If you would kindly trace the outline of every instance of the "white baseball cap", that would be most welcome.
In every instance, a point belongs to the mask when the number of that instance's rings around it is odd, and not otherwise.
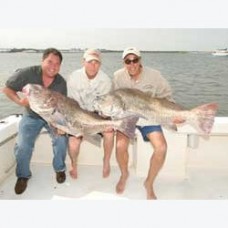
[[[136,55],[137,57],[141,57],[141,53],[140,52],[137,48],[133,47],[129,47],[127,48],[123,51],[122,58],[123,60],[127,55],[132,54]]]
[[[84,54],[83,57],[83,59],[87,62],[94,60],[98,60],[96,61],[101,62],[101,52],[99,50],[95,49],[87,49]]]

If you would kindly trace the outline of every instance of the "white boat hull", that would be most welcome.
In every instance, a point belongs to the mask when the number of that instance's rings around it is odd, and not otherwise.
[[[1,121],[0,130],[0,193],[0,199],[56,199],[60,198],[79,199],[93,198],[114,199],[145,199],[145,194],[143,186],[143,181],[147,175],[152,149],[150,143],[144,143],[141,136],[138,131],[134,144],[129,147],[129,167],[131,175],[129,179],[126,193],[120,196],[115,194],[115,186],[120,175],[119,169],[116,162],[115,153],[113,152],[111,160],[112,170],[110,177],[105,180],[101,177],[103,150],[85,141],[82,145],[78,161],[79,167],[79,180],[72,180],[68,174],[66,184],[60,186],[56,183],[54,173],[52,167],[52,151],[50,138],[45,131],[41,133],[36,143],[31,165],[33,176],[25,193],[19,196],[14,193],[14,186],[16,179],[14,172],[15,170],[15,161],[13,150],[20,118],[11,116]],[[195,130],[186,125],[178,129],[178,133],[174,133],[164,130],[165,135],[168,143],[168,151],[166,161],[156,181],[156,192],[160,199],[228,199],[228,187],[227,183],[228,175],[228,155],[227,151],[228,145],[228,117],[216,117],[215,124],[210,137],[206,139],[196,134]],[[67,165],[69,168],[69,158],[67,158]]]
[[[228,53],[212,53],[212,55],[217,56],[228,56]]]
[[[219,49],[215,51],[212,53],[212,55],[217,56],[228,56],[228,50],[226,49]]]

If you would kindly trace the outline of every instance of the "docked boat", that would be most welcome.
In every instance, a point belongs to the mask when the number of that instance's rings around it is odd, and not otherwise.
[[[218,49],[213,52],[212,51],[212,55],[217,56],[228,56],[228,52],[227,48],[223,49]]]
[[[115,187],[120,175],[119,169],[117,165],[114,151],[111,158],[111,175],[107,178],[102,178],[102,168],[103,148],[98,147],[86,141],[82,144],[78,161],[79,167],[79,176],[76,180],[71,178],[67,172],[67,180],[62,184],[58,184],[55,179],[55,174],[52,167],[52,151],[51,142],[49,136],[45,130],[41,132],[36,142],[31,163],[32,177],[29,181],[26,191],[20,195],[16,195],[14,191],[14,186],[16,182],[15,169],[15,158],[13,153],[13,149],[18,131],[18,124],[21,118],[21,115],[13,115],[5,118],[0,121],[0,199],[14,200],[35,199],[48,199],[53,200],[57,199],[80,200],[84,199],[141,200],[146,199],[146,194],[143,185],[144,180],[147,174],[152,149],[150,143],[145,143],[137,130],[134,142],[129,146],[129,164],[130,176],[124,193],[120,195],[116,194]],[[189,125],[184,125],[178,128],[178,133],[164,130],[168,145],[168,151],[165,163],[155,182],[155,189],[158,199],[173,200],[183,199],[212,200],[221,200],[228,199],[228,155],[227,151],[228,145],[228,117],[216,117],[215,122],[210,136],[206,138],[197,134],[195,130]],[[69,168],[69,160],[68,156],[66,162]]]

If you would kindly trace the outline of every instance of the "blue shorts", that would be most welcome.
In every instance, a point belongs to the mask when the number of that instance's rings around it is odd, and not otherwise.
[[[140,126],[136,126],[139,130],[142,136],[144,141],[148,142],[149,140],[147,136],[149,133],[156,132],[163,132],[161,126],[159,125],[154,125],[150,126],[143,126],[145,127]]]

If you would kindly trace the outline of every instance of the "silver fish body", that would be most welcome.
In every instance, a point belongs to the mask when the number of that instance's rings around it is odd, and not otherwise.
[[[26,95],[29,101],[30,108],[44,119],[51,125],[69,134],[77,136],[93,135],[108,130],[113,129],[117,129],[127,135],[128,137],[133,138],[134,136],[135,124],[137,120],[132,118],[131,120],[126,119],[120,120],[111,120],[104,118],[93,112],[90,112],[82,109],[76,101],[70,98],[65,96],[58,92],[53,91],[36,84],[27,84],[23,89],[24,94]]]
[[[198,132],[202,134],[209,134],[213,126],[214,120],[215,115],[218,107],[216,103],[211,103],[202,105],[193,109],[189,110],[183,108],[179,105],[168,100],[164,98],[154,98],[151,94],[140,91],[140,90],[128,88],[121,88],[113,91],[96,99],[94,106],[97,111],[101,114],[108,116],[114,119],[122,118],[128,116],[136,116],[147,120],[148,124],[160,124],[168,129],[177,130],[175,120],[177,120],[190,124],[197,129]]]

